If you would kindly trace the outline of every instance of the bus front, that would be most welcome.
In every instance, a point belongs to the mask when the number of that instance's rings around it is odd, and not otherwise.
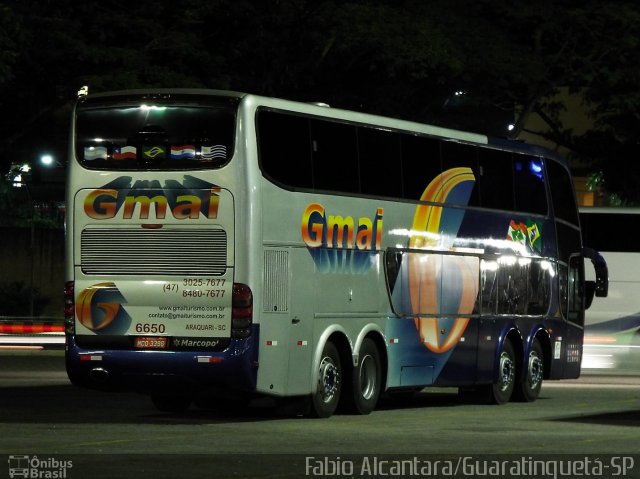
[[[158,409],[173,410],[187,406],[194,396],[205,390],[249,391],[255,387],[252,311],[252,293],[246,285],[234,282],[234,197],[231,186],[237,176],[233,172],[237,112],[240,96],[228,93],[159,90],[153,92],[129,91],[80,97],[73,113],[67,195],[65,312],[67,373],[74,384],[90,388],[131,390],[150,394]]]

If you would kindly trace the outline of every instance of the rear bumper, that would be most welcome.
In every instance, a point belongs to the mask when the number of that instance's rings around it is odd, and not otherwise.
[[[79,347],[73,336],[67,336],[65,353],[67,374],[74,385],[95,389],[109,390],[132,391],[151,394],[157,392],[171,393],[182,392],[190,394],[213,390],[234,391],[248,393],[255,391],[257,374],[257,344],[258,328],[254,325],[253,335],[246,339],[233,339],[228,348],[221,352],[201,351],[162,351],[119,349],[88,349]]]

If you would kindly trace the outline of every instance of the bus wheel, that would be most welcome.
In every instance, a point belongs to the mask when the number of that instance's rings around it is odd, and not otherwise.
[[[379,351],[373,340],[365,337],[360,349],[358,366],[353,370],[351,406],[349,409],[359,414],[368,414],[374,410],[377,404],[381,390],[381,364]]]
[[[150,397],[154,405],[159,411],[168,412],[178,412],[186,410],[191,405],[191,401],[188,397],[179,395],[154,394]]]
[[[331,342],[327,342],[324,347],[319,367],[317,390],[312,396],[312,401],[311,414],[316,417],[323,418],[330,417],[335,411],[340,398],[341,388],[341,365],[339,355],[335,345]]]
[[[514,388],[516,376],[516,366],[514,348],[509,340],[505,340],[502,350],[499,357],[498,366],[498,378],[496,383],[490,385],[491,401],[496,404],[503,404],[509,401],[512,395]]]
[[[514,391],[514,399],[523,402],[531,402],[536,400],[539,395],[542,386],[544,369],[543,356],[542,348],[539,341],[536,338],[533,342],[525,363],[519,375],[517,386]]]

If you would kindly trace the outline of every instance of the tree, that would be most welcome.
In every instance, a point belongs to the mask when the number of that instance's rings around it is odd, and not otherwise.
[[[69,0],[15,0],[0,8],[0,76],[0,106],[5,114],[0,119],[0,158],[4,172],[12,161],[25,159],[37,149],[66,143],[70,108],[77,89],[87,83],[92,91],[142,87],[200,87],[237,90],[307,101],[323,101],[336,106],[497,135],[507,136],[506,124],[515,121],[514,137],[525,128],[531,115],[538,115],[548,126],[538,134],[572,151],[571,162],[604,172],[605,184],[615,185],[611,166],[622,155],[637,157],[638,133],[638,49],[640,6],[631,0],[608,2],[567,0],[534,2],[495,2],[491,0],[191,0],[154,1],[86,0],[80,3]],[[580,91],[596,116],[593,131],[578,135],[561,119],[564,106],[553,99],[560,86]]]
[[[569,150],[569,159],[574,167],[581,166],[592,175],[601,174],[603,188],[621,204],[640,204],[640,193],[635,186],[640,175],[640,92],[637,88],[640,76],[637,60],[640,56],[640,7],[637,2],[621,1],[603,3],[594,1],[580,2],[565,1],[537,4],[528,10],[513,6],[501,17],[520,28],[533,39],[532,58],[537,58],[545,67],[544,74],[530,79],[527,93],[519,97],[522,110],[514,131],[515,136],[524,128],[530,115],[536,114],[546,122],[546,129],[537,131],[537,134]],[[585,133],[576,133],[569,124],[564,124],[560,116],[567,105],[556,102],[555,97],[559,87],[569,87],[569,91],[580,94],[587,109],[591,112],[593,127]]]

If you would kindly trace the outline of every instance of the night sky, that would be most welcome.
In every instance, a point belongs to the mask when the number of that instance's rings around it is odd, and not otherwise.
[[[622,193],[627,202],[636,202],[635,176],[640,130],[639,102],[640,6],[637,2],[558,1],[525,5],[485,0],[418,1],[294,0],[253,1],[241,0],[139,1],[129,4],[120,1],[14,0],[0,6],[0,145],[0,168],[6,173],[12,164],[32,162],[46,152],[65,162],[71,106],[79,88],[87,84],[92,92],[117,89],[155,87],[198,87],[235,90],[308,101],[323,101],[331,105],[494,135],[520,137],[534,115],[544,124],[534,133],[566,151],[570,163],[588,174],[602,172],[606,186]],[[564,105],[554,100],[560,86],[578,93],[591,113],[592,128],[577,134]]]

